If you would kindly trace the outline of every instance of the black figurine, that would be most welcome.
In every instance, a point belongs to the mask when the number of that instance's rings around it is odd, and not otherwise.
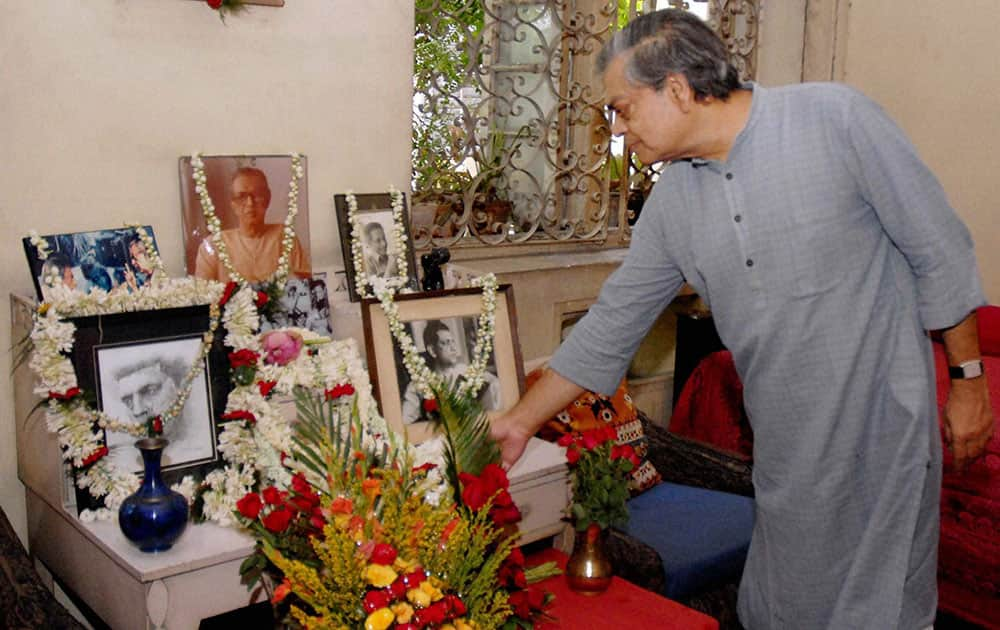
[[[444,280],[441,266],[450,261],[450,251],[446,248],[434,248],[432,251],[421,256],[421,264],[423,269],[422,288],[425,291],[444,290]]]

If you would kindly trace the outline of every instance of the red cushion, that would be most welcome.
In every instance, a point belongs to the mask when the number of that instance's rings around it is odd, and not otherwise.
[[[752,457],[753,435],[743,405],[743,386],[736,372],[731,352],[726,349],[709,354],[700,361],[687,380],[675,404],[670,423],[669,430],[679,435],[710,444],[718,448],[737,453],[747,458]]]

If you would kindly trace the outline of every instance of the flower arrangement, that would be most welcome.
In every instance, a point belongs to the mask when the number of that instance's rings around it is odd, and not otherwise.
[[[276,579],[271,601],[289,621],[304,627],[387,628],[500,628],[509,623],[524,625],[545,603],[545,594],[527,589],[529,580],[551,574],[549,566],[530,576],[523,569],[523,557],[501,524],[521,518],[509,496],[505,471],[491,463],[478,474],[467,471],[455,472],[455,462],[475,460],[491,446],[479,443],[446,465],[462,482],[456,494],[470,500],[458,503],[443,498],[437,505],[426,500],[420,489],[434,465],[414,466],[410,452],[376,440],[365,444],[359,437],[365,429],[356,412],[357,393],[348,387],[316,396],[300,388],[295,395],[299,421],[294,429],[293,446],[284,464],[293,472],[287,489],[272,486],[249,492],[236,503],[238,518],[259,540],[258,550],[245,561],[240,571],[251,586],[268,574]],[[444,394],[446,401],[463,400]]]
[[[569,466],[573,498],[570,508],[570,515],[577,531],[583,532],[595,526],[601,530],[628,522],[626,502],[629,497],[628,484],[628,474],[639,464],[639,460],[631,445],[619,445],[614,427],[607,426],[581,433],[577,432],[566,434],[559,439],[558,444],[567,448],[566,455]]]

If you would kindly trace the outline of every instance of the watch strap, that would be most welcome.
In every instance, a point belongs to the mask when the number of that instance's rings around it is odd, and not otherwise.
[[[957,366],[949,366],[948,371],[950,379],[956,380],[961,379],[972,379],[980,376],[984,373],[983,362],[979,359],[962,362]]]

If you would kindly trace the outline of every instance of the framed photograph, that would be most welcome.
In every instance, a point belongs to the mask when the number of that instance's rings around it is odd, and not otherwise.
[[[331,312],[325,273],[318,273],[307,279],[294,277],[289,277],[276,308],[261,311],[261,332],[279,328],[292,327],[304,328],[321,335],[330,337],[333,333],[331,325]]]
[[[96,393],[96,407],[122,422],[144,424],[149,418],[163,413],[175,400],[184,379],[201,352],[202,336],[209,326],[208,305],[76,318],[77,334],[71,357],[80,388]],[[204,362],[203,371],[193,382],[190,394],[179,416],[164,427],[164,436],[170,442],[163,454],[164,480],[171,485],[187,475],[202,476],[221,463],[218,451],[219,415],[223,413],[229,388],[228,365],[221,335],[217,335]],[[109,450],[108,460],[125,472],[142,474],[142,458],[134,445],[136,438],[127,433],[104,431],[104,441]],[[88,491],[76,489],[77,510],[100,507],[99,502]]]
[[[22,239],[31,274],[39,301],[47,299],[47,289],[53,283],[59,283],[86,294],[96,287],[108,291],[124,283],[136,289],[146,283],[152,275],[154,265],[147,254],[145,245],[135,228],[118,228],[93,231],[42,236],[46,251],[44,258],[29,236]],[[144,226],[145,231],[155,244],[155,238],[151,226]]]
[[[403,218],[401,228],[406,237],[405,243],[399,243],[393,238],[394,224],[391,194],[355,194],[357,202],[357,216],[361,231],[361,269],[355,269],[352,246],[353,235],[346,195],[338,194],[335,198],[335,202],[350,301],[360,300],[356,284],[358,276],[366,277],[372,275],[384,278],[402,275],[409,277],[412,288],[417,288],[417,276],[413,243],[410,233],[405,194],[403,198]],[[400,248],[406,263],[405,275],[399,268]]]
[[[455,379],[465,371],[473,352],[481,306],[481,291],[477,289],[455,289],[440,291],[397,295],[396,299],[401,321],[431,370],[447,378]],[[424,414],[421,396],[411,383],[398,346],[390,331],[388,321],[377,299],[369,298],[362,301],[362,316],[365,333],[367,362],[375,396],[383,416],[390,425],[400,431],[405,431],[412,442],[419,443],[433,435],[433,430]],[[479,401],[488,412],[502,412],[515,404],[523,392],[524,380],[520,348],[516,331],[516,313],[511,285],[501,285],[497,292],[493,352],[485,377],[486,383],[479,393]]]
[[[292,157],[288,155],[229,156],[202,156],[208,194],[221,225],[223,243],[234,268],[249,282],[261,282],[270,279],[277,267],[282,248],[283,226],[293,200],[289,196],[292,179]],[[191,156],[186,156],[179,159],[181,199],[186,269],[189,275],[226,282],[230,277],[208,230],[201,200],[195,188]],[[305,173],[306,157],[299,158],[304,172],[298,183],[298,193],[294,200],[298,208],[294,222],[295,240],[290,254],[289,273],[304,278],[311,274],[307,183]]]

